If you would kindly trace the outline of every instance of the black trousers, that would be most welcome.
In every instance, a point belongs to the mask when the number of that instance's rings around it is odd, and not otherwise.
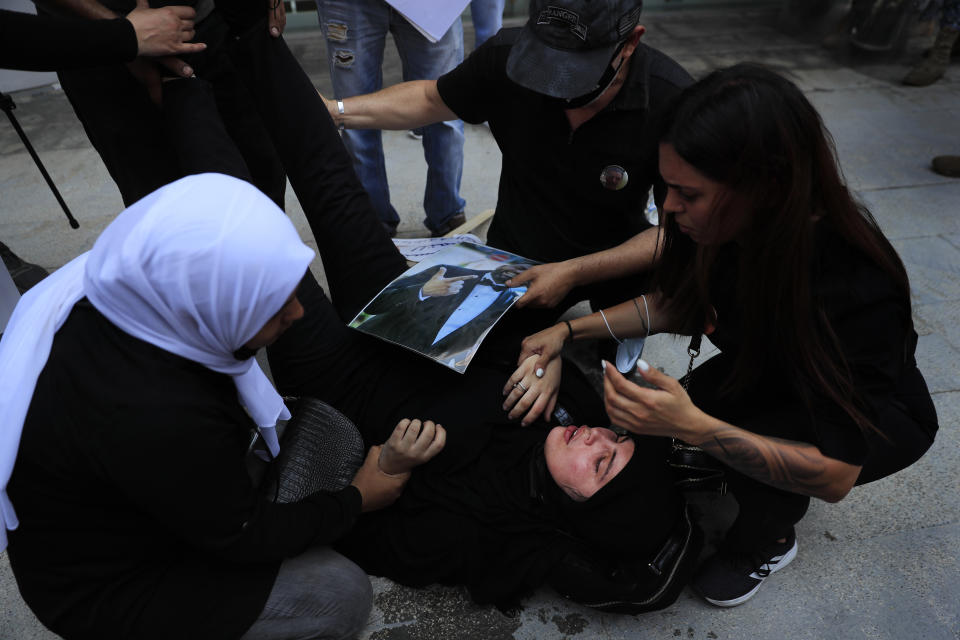
[[[190,173],[189,167],[182,166],[164,130],[161,109],[150,100],[144,87],[131,74],[123,64],[58,72],[60,82],[91,143],[99,154],[120,191],[125,205],[129,205],[162,186]],[[220,12],[215,11],[197,27],[196,40],[207,43],[208,47],[204,52],[185,58],[199,75],[211,83],[216,101],[210,105],[222,121],[225,129],[244,159],[252,182],[282,208],[286,184],[282,167],[260,118],[254,109],[236,69],[225,53],[230,31]],[[265,13],[260,6],[255,14],[261,18]]]

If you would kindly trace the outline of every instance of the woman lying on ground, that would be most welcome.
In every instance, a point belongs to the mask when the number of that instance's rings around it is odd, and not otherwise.
[[[414,406],[423,407],[421,415],[440,416],[447,428],[445,448],[439,455],[414,471],[399,501],[378,514],[363,514],[349,535],[340,538],[335,548],[372,574],[384,576],[413,587],[436,583],[465,585],[474,601],[508,610],[518,607],[520,599],[541,585],[550,585],[566,597],[603,610],[635,614],[671,605],[688,581],[700,549],[700,539],[666,465],[666,442],[660,438],[619,436],[609,429],[536,423],[523,430],[505,416],[499,391],[505,374],[478,366],[467,371],[464,387],[452,388],[444,382],[443,399],[410,398]],[[582,375],[567,375],[559,399],[578,424],[609,424],[597,396]],[[367,441],[376,441],[385,434],[379,424],[360,424]]]
[[[891,474],[917,460],[931,444],[938,426],[933,404],[914,357],[917,339],[912,322],[909,284],[904,266],[868,211],[854,200],[839,172],[832,144],[819,116],[796,86],[772,72],[750,64],[715,72],[683,92],[661,127],[660,170],[669,190],[660,221],[665,241],[653,294],[542,331],[525,339],[520,362],[537,353],[546,375],[539,380],[525,365],[511,377],[531,390],[511,396],[512,412],[528,421],[553,403],[561,348],[570,339],[643,336],[660,331],[698,336],[705,328],[721,353],[693,371],[688,393],[680,383],[639,362],[640,373],[654,390],[630,383],[611,366],[605,366],[605,405],[614,424],[636,433],[674,437],[698,446],[727,466],[728,481],[741,509],[719,552],[701,568],[693,584],[711,603],[730,607],[751,598],[767,575],[791,562],[797,550],[794,526],[806,512],[810,495],[835,503],[854,486]]]

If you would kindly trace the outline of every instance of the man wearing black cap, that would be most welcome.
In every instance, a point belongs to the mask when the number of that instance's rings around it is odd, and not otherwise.
[[[529,22],[521,29],[503,29],[459,66],[436,81],[405,82],[375,93],[326,103],[336,123],[347,128],[407,129],[446,119],[459,118],[471,123],[487,122],[503,154],[497,208],[488,235],[488,244],[548,263],[530,269],[509,284],[529,283],[529,290],[517,305],[564,308],[585,297],[598,304],[622,300],[639,286],[635,279],[626,283],[622,278],[647,268],[653,257],[657,236],[643,215],[650,188],[659,186],[652,116],[693,79],[668,56],[639,42],[645,30],[639,21],[643,0],[531,0]]]

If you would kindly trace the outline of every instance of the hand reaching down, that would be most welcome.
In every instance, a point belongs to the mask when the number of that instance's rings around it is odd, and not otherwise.
[[[576,284],[574,268],[567,262],[558,262],[533,266],[509,280],[506,284],[511,287],[518,287],[527,284],[527,290],[516,302],[516,307],[549,308],[556,307],[567,295]]]
[[[138,0],[136,8],[126,15],[126,19],[133,25],[137,39],[139,56],[164,56],[196,53],[205,49],[206,45],[202,43],[190,43],[195,34],[194,27],[195,9],[187,6],[170,6],[154,9],[149,8],[147,0]]]
[[[537,356],[534,367],[534,371],[545,370],[550,363],[559,359],[563,348],[569,338],[571,333],[566,323],[559,323],[525,338],[521,344],[521,351],[516,364],[521,365],[533,356]]]
[[[430,421],[403,419],[397,425],[389,438],[382,448],[380,456],[380,469],[385,473],[393,475],[409,472],[413,468],[425,463],[439,453],[445,445],[446,433],[443,427]]]

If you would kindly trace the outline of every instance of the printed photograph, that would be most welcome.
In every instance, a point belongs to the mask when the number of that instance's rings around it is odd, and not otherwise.
[[[417,264],[393,281],[368,303],[350,323],[350,327],[415,351],[461,373],[465,371],[477,349],[490,330],[525,291],[526,287],[507,287],[505,283],[517,274],[538,263],[514,254],[482,245],[464,242],[444,249]]]

